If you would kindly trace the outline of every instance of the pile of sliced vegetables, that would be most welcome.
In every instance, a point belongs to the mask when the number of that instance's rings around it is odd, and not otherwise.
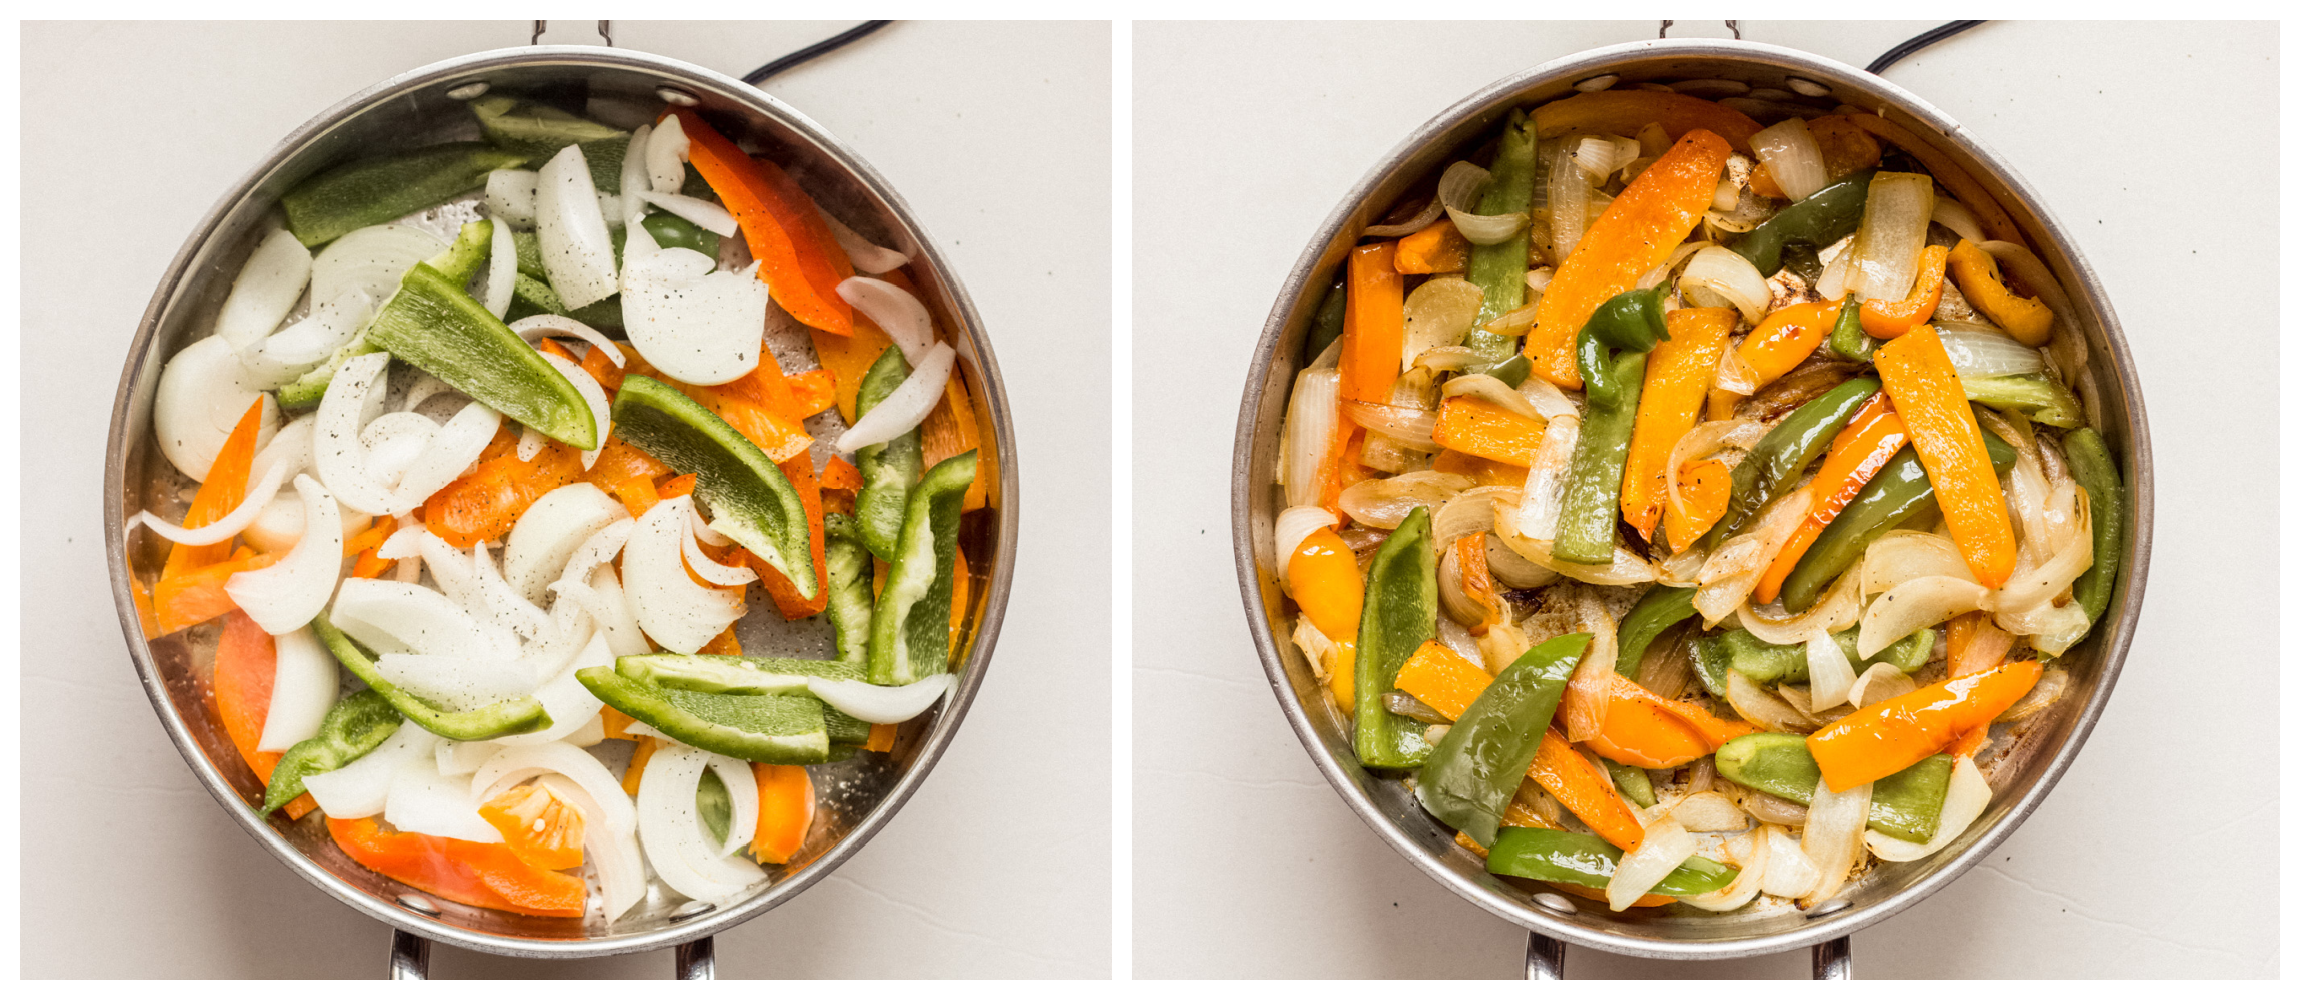
[[[212,708],[266,794],[260,810],[299,821],[315,810],[346,855],[418,890],[467,906],[610,923],[678,897],[725,905],[808,857],[817,793],[808,768],[896,747],[899,726],[934,707],[956,684],[971,582],[960,544],[964,513],[984,507],[994,478],[955,353],[906,276],[907,255],[871,244],[826,213],[774,163],[748,155],[689,109],[619,128],[551,106],[495,95],[471,103],[481,139],[356,160],[306,180],[281,199],[285,223],[256,242],[207,336],[177,354],[161,372],[153,418],[162,456],[198,487],[177,522],[143,511],[130,521],[167,544],[135,581],[149,636],[189,631],[193,649],[212,643]],[[746,654],[738,636],[755,582],[782,619],[827,618],[835,659]],[[802,323],[821,369],[786,373],[772,349]]]
[[[1316,313],[1282,433],[1275,565],[1299,616],[1292,635],[1347,722],[1359,762],[1400,778],[1490,871],[1625,907],[1680,904],[1713,911],[1829,900],[1874,863],[1917,861],[1953,843],[1985,811],[2001,751],[2070,687],[2060,658],[2105,614],[2119,564],[2126,501],[2069,299],[1991,199],[1914,138],[1874,116],[1776,91],[1705,100],[1740,85],[1699,81],[1584,93],[1510,116],[1476,160],[1451,163],[1426,202],[1407,202],[1361,235]]]

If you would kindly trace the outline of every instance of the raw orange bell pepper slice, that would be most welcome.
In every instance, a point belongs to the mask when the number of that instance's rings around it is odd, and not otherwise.
[[[2015,569],[2016,551],[2006,500],[1956,372],[1933,328],[1922,326],[1877,348],[1874,360],[1885,391],[1899,412],[1909,437],[1933,486],[1949,531],[1978,582],[1992,590],[2003,586]]]
[[[853,274],[851,263],[830,233],[813,203],[773,164],[752,159],[687,108],[674,110],[690,143],[690,161],[735,218],[774,300],[802,324],[842,336],[852,331],[854,310],[835,292],[839,282]]]
[[[970,606],[969,601],[972,584],[971,573],[963,548],[954,551],[953,589],[949,623],[951,643],[951,662],[962,662],[964,658],[963,639],[965,631],[964,627]]]
[[[1760,579],[1754,593],[1754,604],[1763,605],[1775,601],[1787,576],[1825,528],[1833,521],[1907,441],[1905,429],[1887,394],[1875,394],[1833,440],[1828,453],[1811,482],[1812,495],[1818,498],[1806,518],[1799,524]]]
[[[453,546],[466,549],[482,541],[492,541],[510,530],[530,506],[545,494],[576,481],[584,472],[580,452],[560,442],[547,442],[533,460],[521,462],[514,451],[483,460],[475,470],[450,483],[427,501],[424,510],[425,527]]]
[[[1667,260],[1709,208],[1731,147],[1714,131],[1695,127],[1635,179],[1588,227],[1584,236],[1556,273],[1537,306],[1535,324],[1527,333],[1524,350],[1537,374],[1564,388],[1581,388],[1574,351],[1575,338],[1597,308],[1613,296],[1632,288],[1641,276]],[[1545,135],[1552,123],[1540,119]],[[1555,103],[1567,105],[1579,97]]]
[[[1418,648],[1400,668],[1394,684],[1397,689],[1415,698],[1451,720],[1461,716],[1492,681],[1492,677],[1476,664],[1444,644],[1431,639]]]
[[[831,372],[824,369],[815,369],[786,375],[785,379],[790,391],[794,409],[793,416],[802,420],[826,410],[834,404],[836,396],[835,380]]]
[[[1442,447],[1521,468],[1530,467],[1546,430],[1546,422],[1522,415],[1480,398],[1463,395],[1444,398],[1440,405],[1432,439]]]
[[[1354,248],[1348,255],[1347,293],[1342,342],[1338,363],[1340,396],[1343,400],[1386,405],[1391,402],[1391,391],[1401,371],[1404,346],[1404,280],[1394,266],[1395,242],[1383,242]]]
[[[1529,471],[1527,466],[1513,464],[1450,449],[1439,451],[1432,461],[1430,470],[1467,477],[1478,486],[1523,486]]]
[[[2016,295],[2005,286],[1994,257],[1968,240],[1961,240],[1946,258],[1960,290],[1971,304],[2025,346],[2040,347],[2050,340],[2053,316],[2051,309],[2038,298],[2026,298]]]
[[[1664,517],[1664,531],[1672,553],[1680,553],[1709,531],[1722,516],[1729,504],[1731,492],[1731,472],[1721,460],[1687,462],[1679,474],[1679,505],[1667,505]]]
[[[273,638],[243,612],[235,610],[226,616],[214,659],[210,692],[211,702],[228,738],[258,780],[268,784],[282,753],[258,750],[268,713],[277,666],[276,649]],[[285,808],[290,820],[299,819],[317,805],[308,793],[291,801]]]
[[[539,784],[522,784],[509,789],[478,807],[480,817],[502,834],[506,846],[523,861],[546,870],[564,870],[578,867],[583,863],[584,819],[580,811]]]
[[[1631,89],[1615,89],[1575,95],[1537,107],[1534,115],[1540,139],[1551,139],[1575,130],[1634,137],[1648,123],[1659,123],[1673,140],[1698,129],[1720,135],[1733,149],[1750,153],[1749,141],[1762,127],[1757,121],[1731,107],[1689,95]]]
[[[622,786],[627,795],[637,796],[643,773],[647,763],[658,748],[658,743],[651,737],[639,739],[622,779]]]
[[[1335,641],[1354,640],[1358,633],[1363,601],[1364,583],[1355,555],[1332,528],[1322,528],[1305,537],[1290,556],[1287,568],[1287,590],[1318,630]]]
[[[955,370],[945,387],[944,397],[929,414],[920,429],[923,465],[928,469],[953,456],[972,450],[977,454],[977,472],[961,503],[961,512],[981,509],[988,505],[991,485],[998,478],[996,448],[984,446],[973,402],[962,373]]]
[[[842,418],[850,425],[857,419],[854,414],[856,395],[868,370],[892,343],[891,339],[865,316],[858,314],[853,318],[852,333],[844,337],[819,331],[809,331],[818,361],[831,376],[835,392],[835,403]],[[879,276],[890,281],[899,276],[897,272]]]
[[[285,556],[285,551],[259,554],[243,548],[230,559],[163,578],[155,584],[152,596],[157,634],[166,635],[237,610],[237,605],[223,589],[232,575],[270,566]]]
[[[1727,346],[1738,315],[1732,308],[1690,308],[1670,311],[1665,317],[1669,336],[1650,351],[1625,467],[1620,503],[1624,519],[1649,542],[1661,520],[1667,489],[1668,460],[1679,441],[1695,424],[1705,394]]]
[[[1466,270],[1470,244],[1460,233],[1450,218],[1441,218],[1425,228],[1399,240],[1395,258],[1395,269],[1402,274],[1433,274],[1459,272]]]
[[[672,471],[670,467],[611,433],[593,466],[582,474],[581,480],[611,492],[613,487],[633,477],[643,477],[651,481]]]
[[[697,652],[706,655],[731,656],[742,656],[742,647],[734,627],[731,623],[727,628],[700,647]]]
[[[1860,321],[1865,332],[1875,338],[1887,340],[1897,337],[1920,325],[1928,323],[1940,301],[1950,249],[1942,246],[1927,246],[1920,253],[1916,279],[1909,295],[1899,300],[1885,301],[1871,299],[1860,302]]]
[[[1643,826],[1613,786],[1611,778],[1573,748],[1555,727],[1544,733],[1528,775],[1596,833],[1623,851],[1634,851],[1643,841]]]
[[[2042,675],[2042,665],[2035,661],[2008,662],[1972,675],[1948,679],[1853,712],[1818,730],[1806,743],[1832,790],[1842,791],[1898,772],[1947,747],[1971,729],[1984,727],[2032,689]]]
[[[808,520],[813,571],[816,577],[815,596],[811,599],[801,598],[787,576],[745,550],[745,557],[759,577],[762,587],[786,620],[797,620],[819,613],[826,607],[829,593],[825,555],[825,534],[822,492],[810,453],[801,453],[777,465],[799,496]]]
[[[841,456],[834,455],[827,461],[820,477],[821,488],[826,491],[837,490],[856,491],[862,488],[863,482],[858,468]]]
[[[753,855],[764,864],[784,864],[789,862],[802,846],[815,814],[815,796],[810,776],[804,766],[753,763],[759,800],[757,824],[751,847]]]
[[[481,843],[422,834],[384,831],[373,818],[346,820],[329,817],[327,826],[337,846],[362,866],[424,892],[463,904],[539,916],[579,918],[585,913],[585,885],[582,879],[528,864],[502,843]]]
[[[1831,331],[1838,318],[1842,303],[1836,302],[1807,302],[1787,307],[1769,314],[1736,348],[1737,357],[1750,369],[1757,388],[1768,385],[1809,358]],[[1710,395],[1708,418],[1714,420],[1731,419],[1735,405],[1745,396],[1719,389]]]
[[[261,422],[263,399],[259,398],[251,404],[224,443],[182,521],[182,526],[188,529],[209,526],[227,515],[246,499]],[[227,539],[205,546],[173,545],[161,573],[163,579],[226,560],[232,549],[234,540]]]

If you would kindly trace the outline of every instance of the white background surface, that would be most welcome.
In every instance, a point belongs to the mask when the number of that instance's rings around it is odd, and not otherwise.
[[[2150,413],[2157,465],[2154,563],[2145,611],[2119,687],[2089,742],[2050,798],[1997,852],[1947,889],[1853,940],[1860,977],[2273,976],[2277,968],[2276,469],[2276,25],[1997,23],[1976,29],[1903,62],[1885,74],[1961,121],[2033,183],[2097,269],[2129,335]],[[1491,80],[1585,48],[1652,37],[1656,23],[1136,24],[1134,70],[1135,853],[1136,976],[1520,977],[1527,935],[1422,876],[1367,829],[1316,772],[1275,705],[1249,641],[1232,568],[1227,485],[1236,412],[1252,349],[1289,268],[1340,196],[1415,126]],[[1859,66],[1937,21],[1824,25],[1742,21],[1748,39],[1797,47]],[[1803,952],[1709,964],[1632,960],[1571,947],[1568,977],[1807,976]],[[1673,36],[1724,34],[1719,22],[1681,22]]]
[[[216,198],[294,127],[354,91],[435,59],[528,42],[528,21],[362,25],[28,24],[22,34],[24,189],[23,352],[23,621],[23,729],[22,970],[29,977],[372,977],[384,973],[388,931],[311,887],[242,833],[195,781],[137,687],[105,582],[99,494],[110,402],[134,328],[165,265]],[[766,85],[847,142],[901,193],[967,285],[997,349],[1016,417],[1024,512],[1015,585],[993,672],[933,777],[860,855],[797,899],[717,938],[721,976],[1103,976],[1109,968],[1107,571],[1108,509],[1109,31],[1107,25],[901,23]],[[616,24],[616,42],[738,75],[853,22]],[[440,947],[433,950],[436,976],[668,976],[668,952],[563,964],[508,960]],[[559,21],[546,41],[596,45],[590,21]]]

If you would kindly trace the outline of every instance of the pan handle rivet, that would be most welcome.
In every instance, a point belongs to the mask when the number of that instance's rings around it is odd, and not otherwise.
[[[440,909],[427,898],[412,894],[398,896],[395,902],[403,908],[426,916],[437,917],[441,915]]]
[[[681,107],[694,107],[701,103],[699,98],[687,90],[666,85],[656,87],[655,93],[658,98],[670,104]]]
[[[485,81],[479,81],[456,87],[447,91],[446,96],[452,100],[463,101],[473,100],[487,93],[491,85]]]
[[[1575,906],[1564,897],[1558,894],[1545,892],[1534,895],[1533,899],[1537,904],[1549,909],[1560,913],[1571,914],[1576,912]]]
[[[717,910],[717,905],[701,901],[691,901],[671,913],[667,918],[670,923],[683,923]]]

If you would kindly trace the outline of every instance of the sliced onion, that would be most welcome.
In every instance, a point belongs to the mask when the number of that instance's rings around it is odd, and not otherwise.
[[[373,515],[390,511],[394,497],[368,474],[366,449],[358,438],[363,427],[380,414],[385,394],[385,374],[392,356],[377,352],[358,356],[344,363],[329,383],[314,422],[313,462],[320,479],[337,500],[357,511]]]
[[[1772,826],[1760,825],[1751,832],[1747,857],[1735,879],[1725,888],[1710,893],[1689,897],[1684,897],[1682,901],[1701,909],[1717,912],[1724,912],[1740,908],[1753,900],[1764,884],[1771,850]]]
[[[1331,654],[1336,648],[1334,643],[1315,627],[1306,614],[1297,617],[1291,638],[1321,681],[1326,677]]]
[[[1580,420],[1577,416],[1563,415],[1551,420],[1537,449],[1522,492],[1514,533],[1526,538],[1545,542],[1555,540],[1557,522],[1562,512],[1562,500],[1570,472],[1572,456],[1578,442]]]
[[[635,827],[618,832],[610,828],[604,815],[604,799],[611,798],[629,804],[630,798],[617,787],[610,796],[594,796],[573,780],[555,772],[538,776],[535,783],[574,807],[584,816],[585,857],[598,877],[606,922],[610,925],[646,898],[648,878]]]
[[[1977,245],[1986,242],[1988,238],[1969,209],[1954,199],[1936,196],[1931,221],[1958,234],[1960,238],[1968,240]]]
[[[304,475],[298,475],[294,483],[305,504],[305,532],[288,555],[268,567],[232,574],[223,588],[235,604],[267,632],[276,636],[305,626],[326,607],[342,571],[343,523],[336,502],[319,483]]]
[[[1727,702],[1742,719],[1767,731],[1780,732],[1809,732],[1816,728],[1816,721],[1738,671],[1727,669]]]
[[[246,351],[275,330],[300,299],[311,276],[312,256],[299,240],[285,229],[273,228],[257,244],[234,279],[229,293],[216,315],[214,332],[238,351]]]
[[[1712,292],[1739,311],[1745,320],[1753,324],[1765,317],[1772,296],[1764,277],[1748,259],[1733,251],[1711,245],[1691,255],[1678,281],[1682,290],[1704,290]],[[1728,352],[1728,356],[1737,356],[1737,352]]]
[[[623,553],[623,572],[632,613],[646,635],[673,652],[692,654],[745,614],[741,595],[692,582],[680,557],[693,498],[682,496],[659,503],[637,522]]]
[[[944,694],[955,687],[956,675],[940,674],[903,686],[880,686],[861,681],[815,678],[808,680],[809,690],[829,706],[861,720],[875,724],[892,724],[907,721],[941,700]]]
[[[313,432],[316,425],[316,416],[308,414],[291,421],[279,429],[269,442],[260,447],[251,465],[251,473],[258,481],[269,475],[272,466],[279,465],[283,470],[283,485],[292,476],[311,467],[313,458]]]
[[[576,337],[595,348],[605,351],[609,359],[620,369],[629,363],[619,346],[599,331],[581,322],[564,316],[545,314],[525,317],[511,322],[508,327],[532,345],[550,334]]]
[[[1830,709],[1847,703],[1858,679],[1854,666],[1834,639],[1825,634],[1817,634],[1805,642],[1810,678],[1813,711]]]
[[[1424,470],[1386,478],[1362,480],[1343,490],[1338,502],[1344,513],[1359,523],[1382,529],[1395,529],[1415,507],[1441,508],[1447,500],[1469,487],[1472,483],[1466,477]]]
[[[451,483],[475,462],[495,436],[502,421],[501,415],[481,402],[474,401],[467,404],[432,436],[422,451],[407,468],[392,491],[390,506],[384,513],[394,517],[411,512],[420,507],[434,494]]]
[[[1344,400],[1342,404],[1342,414],[1370,433],[1383,435],[1399,447],[1417,452],[1434,453],[1443,449],[1432,440],[1437,420],[1436,411]]]
[[[1774,829],[1769,836],[1765,878],[1761,888],[1764,893],[1783,899],[1797,899],[1811,894],[1820,882],[1820,872],[1809,855],[1804,852],[1797,838],[1791,837],[1786,830]]]
[[[639,198],[697,226],[723,237],[734,237],[738,227],[735,219],[724,207],[701,199],[669,192],[641,191]]]
[[[587,471],[594,466],[612,428],[610,404],[604,389],[591,373],[564,359],[545,352],[541,356],[564,376],[587,403],[598,431],[599,446],[580,453],[581,466]]]
[[[583,540],[573,551],[559,572],[559,581],[582,583],[592,580],[594,572],[612,562],[626,545],[636,525],[633,519],[625,517],[612,519]]]
[[[1881,595],[1907,581],[1934,576],[1945,576],[1969,581],[1974,580],[1969,567],[1951,539],[1930,533],[1900,530],[1889,532],[1872,543],[1864,554],[1860,567],[1861,590],[1865,598]]]
[[[536,171],[508,169],[498,169],[490,173],[485,186],[484,203],[488,214],[522,228],[534,228],[537,224],[537,209],[540,174]]]
[[[689,568],[706,582],[721,587],[740,587],[758,579],[758,575],[746,566],[726,564],[710,558],[701,549],[690,517],[690,522],[682,532],[682,552]]]
[[[1691,832],[1726,832],[1744,830],[1748,826],[1749,816],[1727,796],[1717,791],[1705,790],[1688,794],[1667,809],[1669,817]]]
[[[2067,592],[2076,579],[2092,565],[2092,535],[2088,501],[2080,501],[2076,527],[2069,537],[2047,561],[2033,569],[2016,574],[1991,598],[2000,618],[2000,625],[2017,634],[2033,634],[2012,628],[2001,620],[2009,614],[2016,617],[2021,613],[2045,607]]]
[[[484,542],[474,544],[470,556],[478,607],[471,609],[477,612],[483,611],[490,619],[525,639],[537,639],[547,634],[551,625],[550,617],[509,585],[497,570]]]
[[[898,251],[873,244],[828,211],[821,211],[822,216],[831,229],[834,237],[849,257],[856,271],[866,275],[882,274],[904,266],[909,262],[909,256]]]
[[[566,743],[554,741],[505,747],[474,770],[467,790],[481,801],[487,801],[523,782],[544,774],[562,774],[599,805],[598,818],[608,830],[629,833],[637,828],[637,814],[628,795],[622,791],[620,781],[595,757]]]
[[[1477,201],[1491,181],[1490,172],[1467,161],[1457,161],[1448,167],[1441,177],[1437,189],[1437,199],[1464,238],[1475,245],[1486,246],[1502,243],[1524,229],[1528,221],[1527,213],[1518,212],[1495,215],[1480,215],[1473,212]]]
[[[670,889],[693,899],[716,904],[727,904],[767,877],[762,869],[745,859],[720,855],[718,845],[709,844],[695,797],[702,774],[713,754],[677,743],[660,743],[642,775],[637,800],[638,836],[656,873]]]
[[[1442,389],[1442,398],[1468,396],[1488,402],[1530,419],[1545,421],[1549,418],[1543,416],[1523,393],[1497,378],[1484,374],[1465,374],[1447,380]],[[1550,384],[1543,380],[1529,379],[1528,384],[1539,380],[1544,386]]]
[[[1556,260],[1561,263],[1567,260],[1585,232],[1592,214],[1591,203],[1595,194],[1590,176],[1575,163],[1568,148],[1562,142],[1556,151],[1548,174],[1547,195],[1551,236]]]
[[[1716,548],[1698,573],[1699,586],[1692,602],[1704,617],[1704,627],[1712,627],[1742,606],[1766,569],[1811,508],[1811,489],[1798,489],[1770,504],[1756,526]]]
[[[1338,527],[1339,521],[1334,514],[1321,507],[1306,505],[1284,509],[1277,517],[1274,524],[1275,548],[1278,575],[1281,583],[1286,581],[1292,557],[1303,541],[1317,530]]]
[[[691,140],[684,134],[682,120],[675,115],[666,117],[656,124],[648,137],[645,152],[645,164],[650,186],[656,192],[676,192],[684,186],[685,178],[684,162],[688,159]]]
[[[262,751],[281,752],[319,733],[322,719],[335,702],[339,685],[336,662],[308,628],[298,628],[275,636],[276,665],[270,701],[258,747]]]
[[[1438,616],[1436,623],[1436,640],[1473,663],[1483,663],[1483,655],[1476,636],[1471,635],[1465,627],[1447,616]]]
[[[1896,667],[1888,663],[1877,663],[1863,672],[1848,694],[1848,702],[1858,709],[1915,691],[1916,683]]]
[[[1640,155],[1641,149],[1637,141],[1616,136],[1584,136],[1573,143],[1571,155],[1575,162],[1601,183]]]
[[[621,283],[624,320],[633,347],[673,379],[697,385],[720,385],[745,376],[758,366],[763,345],[761,334],[769,302],[768,286],[755,278],[756,262],[742,271],[713,271],[715,261],[698,251],[674,246],[627,257]]]
[[[482,605],[476,571],[467,555],[434,534],[426,531],[414,535],[413,543],[431,573],[434,585],[449,599],[479,621],[488,618],[488,612]]]
[[[441,742],[436,749],[435,760],[438,771],[443,775],[452,777],[470,775],[492,758],[502,752],[503,746],[494,742],[461,742],[449,740]],[[493,797],[482,795],[481,802]]]
[[[304,508],[300,498],[276,495],[238,535],[243,542],[260,552],[286,552],[302,537]],[[345,537],[351,538],[371,525],[372,519],[365,515],[350,511],[339,504],[339,511],[343,516]]]
[[[252,487],[243,502],[222,518],[200,528],[185,528],[171,524],[148,512],[141,512],[129,520],[127,527],[131,531],[140,524],[174,544],[201,546],[214,544],[232,538],[252,526],[278,495],[286,468],[284,463],[274,463]]]
[[[401,769],[412,760],[433,755],[441,738],[418,725],[403,722],[377,747],[342,768],[308,776],[304,786],[328,817],[336,819],[357,819],[375,815],[385,810],[392,782]]]
[[[1746,606],[1740,609],[1738,620],[1752,635],[1766,642],[1778,645],[1798,644],[1817,632],[1833,634],[1851,627],[1859,621],[1861,610],[1859,581],[1861,566],[1857,564],[1840,574],[1820,600],[1802,614],[1783,618],[1769,617],[1764,609]]]
[[[928,352],[936,345],[930,313],[922,302],[905,289],[880,279],[864,276],[855,276],[844,280],[836,287],[840,297],[871,320],[902,350],[906,359],[914,368],[921,366]]]
[[[277,404],[260,388],[259,380],[242,365],[234,349],[220,337],[213,336],[197,341],[173,357],[162,370],[153,403],[152,420],[162,454],[178,469],[196,481],[204,481],[217,455],[250,406],[262,400],[258,448],[262,447],[281,424]]]
[[[1445,210],[1444,204],[1434,195],[1411,217],[1401,223],[1368,226],[1361,230],[1361,236],[1386,239],[1405,236],[1420,231],[1436,221]]]
[[[612,651],[618,656],[643,654],[653,650],[638,624],[612,567],[601,566],[595,571],[588,583],[563,581],[553,584],[553,589],[576,604],[599,625]]]
[[[1930,576],[1909,581],[1895,587],[1873,601],[1863,615],[1857,653],[1865,660],[1892,643],[1922,628],[1928,628],[1961,614],[1980,609],[1991,593],[1985,588],[1968,580],[1945,576]]]
[[[408,692],[453,711],[468,711],[528,696],[538,687],[530,665],[517,659],[399,653],[384,653],[377,657],[374,667],[382,676]]]
[[[730,813],[726,839],[718,849],[718,857],[730,857],[755,838],[759,813],[759,800],[755,775],[748,764],[734,758],[710,752],[707,757],[707,768],[717,775],[729,798]]]
[[[1937,852],[1961,835],[1985,810],[1993,795],[1989,784],[1969,756],[1959,756],[1955,762],[1941,808],[1934,835],[1922,844],[1915,844],[1873,831],[1866,832],[1864,839],[1867,849],[1881,859],[1890,862],[1907,862],[1919,860]]]
[[[2027,693],[1997,716],[1994,722],[2009,725],[2038,714],[2055,703],[2071,687],[2072,681],[2068,670],[2055,667],[2042,672],[2039,680]]]
[[[1488,567],[1498,583],[1507,588],[1520,590],[1546,586],[1559,578],[1560,574],[1521,555],[1497,537],[1489,536],[1485,543]]]
[[[439,423],[419,413],[402,411],[382,414],[360,429],[359,442],[366,455],[366,467],[369,478],[381,486],[391,488],[402,479],[408,467],[413,464],[440,429]]]
[[[1605,607],[1602,599],[1585,590],[1575,608],[1577,628],[1593,636],[1570,677],[1557,713],[1568,741],[1582,743],[1596,737],[1602,730],[1616,686],[1623,680],[1615,671],[1618,649],[1617,625]]]
[[[330,612],[330,623],[375,652],[423,654],[454,658],[510,660],[519,652],[511,634],[485,628],[444,593],[413,584],[357,578],[344,581]]]
[[[1339,374],[1334,370],[1306,370],[1297,375],[1288,405],[1277,482],[1285,488],[1287,503],[1291,507],[1312,506],[1322,501],[1320,470],[1340,439]]]
[[[1520,502],[1520,489],[1503,486],[1483,486],[1470,489],[1454,496],[1437,509],[1431,520],[1432,543],[1439,548],[1446,548],[1462,538],[1493,531],[1495,524],[1494,508],[1497,504],[1515,506]]]
[[[1860,294],[1865,299],[1896,301],[1908,296],[1915,280],[1918,258],[1924,246],[1934,199],[1932,178],[1926,174],[1878,172],[1870,182],[1864,215],[1844,278],[1844,291]]]
[[[1760,160],[1767,165],[1775,182],[1792,201],[1802,201],[1828,184],[1829,177],[1821,150],[1803,119],[1793,117],[1756,132],[1749,140],[1750,146]]]
[[[638,228],[644,213],[644,197],[651,192],[652,180],[647,161],[647,152],[655,125],[650,123],[642,125],[631,132],[619,170],[618,185],[619,214],[625,222],[627,229]]]
[[[1625,586],[1653,582],[1657,577],[1656,567],[1618,544],[1614,547],[1612,560],[1607,564],[1593,565],[1558,560],[1553,553],[1553,540],[1528,537],[1519,530],[1521,516],[1515,506],[1496,506],[1494,534],[1504,545],[1529,561],[1571,579],[1600,586]]]
[[[535,213],[540,253],[551,286],[569,309],[578,309],[607,298],[618,290],[611,238],[581,146],[571,143],[551,158],[539,173]],[[625,306],[627,321],[632,303],[626,294]]]
[[[1440,275],[1422,283],[1406,299],[1404,305],[1404,333],[1402,359],[1417,358],[1429,350],[1461,344],[1471,328],[1484,295],[1478,286],[1456,275]]]
[[[1686,466],[1728,448],[1745,450],[1753,446],[1768,430],[1762,422],[1746,419],[1705,421],[1685,433],[1673,447],[1667,465],[1666,500],[1682,519],[1691,520],[1683,495],[1679,475]],[[1686,541],[1689,552],[1691,539]]]
[[[522,514],[505,541],[503,575],[515,591],[528,600],[539,603],[548,595],[547,586],[568,568],[569,560],[581,546],[611,524],[631,520],[625,507],[590,483],[578,482],[546,493]]]
[[[502,833],[478,814],[482,802],[461,779],[440,774],[433,755],[414,755],[395,773],[387,795],[384,820],[400,831],[484,843],[502,843]]]
[[[1624,855],[1617,864],[1605,890],[1608,907],[1615,912],[1625,910],[1668,876],[1694,854],[1697,845],[1690,833],[1673,819],[1663,819],[1646,827],[1638,848]]]
[[[1933,325],[1959,376],[1963,378],[1975,378],[2043,372],[2046,368],[2043,356],[2002,331],[1984,325],[1938,320]]]
[[[941,399],[955,366],[955,352],[948,343],[936,343],[904,382],[839,437],[834,446],[840,451],[850,453],[862,448],[892,440],[921,424]]]
[[[483,304],[488,311],[498,319],[502,319],[507,313],[512,302],[517,273],[516,242],[509,224],[504,218],[491,216],[491,245]]]
[[[1816,886],[1801,899],[1805,906],[1816,905],[1834,896],[1843,885],[1864,850],[1862,835],[1867,825],[1873,785],[1865,783],[1842,792],[1834,791],[1825,778],[1815,786],[1801,845],[1819,875]]]

